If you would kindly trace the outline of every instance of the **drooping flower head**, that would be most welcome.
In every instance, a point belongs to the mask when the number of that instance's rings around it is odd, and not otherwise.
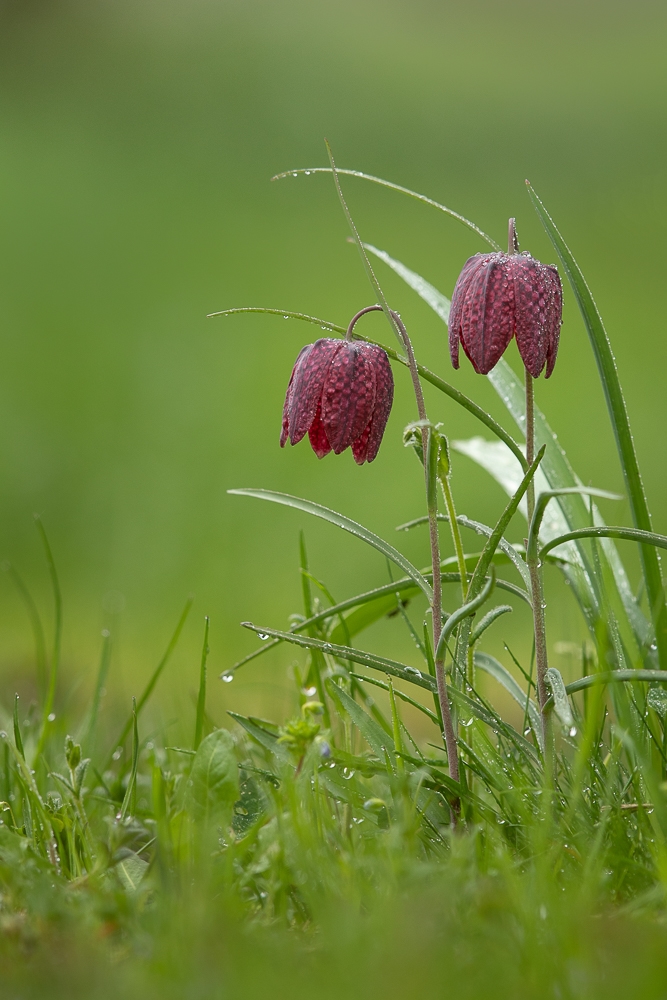
[[[288,438],[294,446],[308,433],[311,445],[319,459],[332,451],[338,455],[349,446],[358,465],[374,460],[378,452],[393,400],[393,377],[387,354],[376,345],[326,338],[322,338],[302,349],[295,363],[286,394],[280,443],[283,448]]]
[[[555,364],[559,340],[562,312],[562,289],[557,267],[542,264],[527,253],[495,253],[476,254],[468,259],[457,281],[453,294],[449,319],[449,346],[453,368],[459,368],[459,342],[478,373],[487,374],[497,363],[514,335],[525,367],[533,377],[538,377],[546,366],[545,378],[550,377]]]

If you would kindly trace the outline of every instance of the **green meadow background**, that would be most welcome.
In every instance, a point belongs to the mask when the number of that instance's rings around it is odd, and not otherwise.
[[[319,462],[307,446],[278,449],[281,406],[294,357],[317,330],[263,315],[206,320],[213,310],[248,304],[301,310],[341,323],[373,299],[327,176],[268,182],[280,170],[326,164],[323,136],[331,141],[339,165],[377,174],[430,195],[465,214],[502,242],[509,214],[517,217],[522,246],[548,262],[554,256],[527,198],[523,179],[529,178],[552,212],[587,276],[614,344],[657,531],[667,531],[665,273],[667,214],[667,7],[661,2],[346,0],[87,0],[0,0],[0,555],[22,572],[52,629],[52,600],[32,512],[41,513],[58,565],[66,607],[59,706],[84,698],[96,668],[102,628],[111,628],[114,646],[108,713],[125,710],[159,659],[189,593],[196,601],[153,714],[174,740],[190,725],[204,615],[211,615],[211,670],[214,677],[257,642],[238,625],[244,618],[282,628],[299,605],[298,530],[306,528],[312,569],[339,599],[387,580],[384,561],[358,542],[293,511],[226,494],[234,486],[265,486],[324,502],[392,538],[394,526],[423,512],[422,484],[415,457],[402,448],[401,429],[415,415],[407,376],[398,370],[395,406],[378,461],[359,470],[348,453]],[[567,289],[561,350],[554,377],[537,385],[537,396],[584,483],[623,490],[615,448],[585,331]],[[455,221],[393,193],[348,178],[344,189],[363,237],[413,267],[449,296],[464,259],[484,246]],[[402,312],[421,359],[500,416],[493,389],[464,362],[458,374],[450,371],[444,326],[395,276],[378,270],[392,304]],[[211,682],[210,707],[218,723],[230,707],[265,714],[289,710],[291,650],[247,666],[231,685]],[[27,615],[6,573],[0,577],[0,698],[34,696],[34,651]],[[576,610],[555,573],[548,572],[549,644],[563,672],[577,670],[576,658],[562,651],[585,635]],[[456,456],[454,483],[459,511],[488,522],[498,517],[503,493],[465,458]],[[493,650],[507,662],[503,640],[525,661],[531,649],[528,615],[519,609],[494,627]],[[430,411],[454,439],[478,433],[478,426],[451,402],[429,392]],[[414,655],[394,619],[362,638],[397,656]],[[421,565],[427,561],[426,536],[417,531],[396,541]],[[628,523],[626,502],[602,507],[607,518]],[[389,339],[381,317],[369,317],[363,332]]]

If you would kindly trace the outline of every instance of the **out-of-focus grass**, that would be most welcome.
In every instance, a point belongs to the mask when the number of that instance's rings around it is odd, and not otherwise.
[[[566,230],[611,327],[658,531],[667,525],[665,473],[656,429],[666,417],[657,374],[664,366],[662,245],[665,221],[665,9],[657,3],[451,3],[344,2],[142,3],[5,3],[0,13],[0,552],[21,568],[42,603],[49,599],[30,512],[40,511],[51,535],[66,597],[64,663],[79,674],[96,661],[99,628],[112,625],[116,639],[112,674],[134,690],[160,652],[187,592],[196,592],[196,610],[170,672],[174,714],[195,682],[201,615],[211,614],[212,669],[222,668],[250,646],[236,624],[252,608],[258,620],[283,624],[298,595],[298,580],[286,585],[285,565],[295,560],[299,519],[289,512],[259,511],[224,493],[230,486],[263,485],[308,496],[353,515],[381,532],[421,512],[420,483],[400,442],[401,427],[413,416],[407,382],[401,382],[384,446],[375,465],[358,471],[349,455],[318,463],[306,447],[279,452],[277,441],[280,407],[292,361],[307,334],[296,324],[260,317],[206,321],[207,311],[248,302],[299,308],[341,322],[371,298],[327,177],[268,183],[277,170],[325,162],[322,136],[329,136],[341,166],[355,166],[433,194],[502,239],[508,214],[517,215],[523,245],[550,260],[551,253],[523,190],[525,175],[537,184]],[[538,385],[539,403],[561,432],[571,457],[599,487],[619,488],[622,479],[582,325],[568,297],[559,366],[551,382]],[[450,292],[463,259],[479,248],[471,234],[426,209],[349,180],[345,188],[362,233]],[[325,526],[307,526],[313,569],[323,564],[337,597],[383,581],[385,569]],[[6,580],[0,593],[5,691],[30,691],[24,672],[31,641],[23,610]],[[406,319],[425,364],[446,366],[443,332],[426,308],[389,276],[385,288]],[[454,459],[459,510],[490,521],[503,499],[463,457]],[[234,683],[235,706],[250,709],[282,696],[285,659]],[[550,621],[553,640],[578,638],[578,615],[565,600]],[[436,413],[452,438],[474,432],[465,416],[438,400]],[[496,408],[489,386],[462,369],[455,383]],[[502,637],[525,648],[526,621],[517,613],[501,629]],[[426,539],[415,535],[400,542],[418,560]]]

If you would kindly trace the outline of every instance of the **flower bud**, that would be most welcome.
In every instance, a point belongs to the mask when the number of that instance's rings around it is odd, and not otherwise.
[[[373,461],[378,452],[393,400],[393,378],[387,355],[381,348],[371,344],[324,338],[304,347],[297,358],[288,387],[283,410],[283,422],[280,443],[283,448],[288,438],[294,446],[308,433],[311,445],[319,459],[333,450],[337,455],[350,446],[357,465]]]
[[[545,378],[550,377],[555,364],[559,340],[562,311],[562,289],[557,267],[542,264],[527,253],[496,253],[476,254],[466,262],[454,289],[449,320],[449,349],[454,368],[459,368],[459,342],[478,373],[487,374],[497,363],[514,335],[525,367],[533,377],[538,377],[546,366]]]

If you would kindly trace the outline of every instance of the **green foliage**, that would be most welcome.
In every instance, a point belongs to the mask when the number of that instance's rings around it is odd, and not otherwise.
[[[53,555],[40,525],[55,596],[54,644],[37,733],[25,725],[18,696],[2,730],[2,817],[0,833],[0,940],[10,968],[20,969],[28,946],[48,957],[56,934],[64,936],[74,966],[85,949],[99,957],[99,969],[115,961],[114,995],[231,995],[237,977],[247,994],[248,963],[257,963],[257,989],[298,996],[304,985],[289,965],[333,962],[337,972],[318,993],[338,995],[342,957],[362,980],[374,934],[381,966],[393,969],[394,936],[400,935],[404,963],[419,954],[410,996],[439,984],[443,966],[461,996],[602,996],[601,955],[615,969],[620,960],[608,943],[601,949],[590,916],[625,927],[663,914],[667,850],[667,672],[659,669],[652,615],[632,593],[613,537],[633,540],[652,551],[666,540],[647,529],[604,526],[590,498],[614,496],[580,484],[543,416],[536,413],[539,451],[529,466],[516,442],[487,413],[479,418],[498,441],[455,442],[501,483],[510,497],[492,526],[456,513],[453,503],[454,472],[442,426],[422,418],[406,428],[406,439],[424,466],[430,530],[448,522],[458,554],[422,571],[396,547],[358,522],[317,503],[274,491],[247,488],[231,492],[277,503],[339,527],[385,557],[390,581],[338,603],[310,566],[303,531],[300,536],[299,573],[303,606],[286,629],[243,623],[263,640],[261,648],[225,671],[227,679],[275,645],[287,643],[303,658],[293,665],[295,708],[284,721],[231,713],[231,729],[208,717],[206,704],[209,623],[206,619],[193,718],[188,720],[193,746],[169,746],[164,723],[146,738],[139,729],[192,606],[189,598],[163,655],[115,742],[100,718],[100,702],[110,663],[110,636],[105,634],[97,682],[80,719],[67,714],[65,743],[54,724],[63,605]],[[570,583],[591,635],[579,678],[567,683],[554,666],[545,671],[550,698],[538,708],[532,663],[502,662],[478,647],[513,605],[486,606],[496,587],[531,605],[531,580],[525,557],[548,554]],[[384,616],[395,616],[412,642],[414,664],[366,650],[358,637]],[[444,296],[398,262],[362,243],[348,213],[359,247],[386,262],[445,319]],[[502,364],[492,380],[519,428],[523,417],[514,375]],[[538,496],[524,546],[507,538],[531,481]],[[455,587],[454,610],[432,629],[439,584]],[[408,986],[379,977],[362,988],[365,997],[402,995]],[[288,957],[280,986],[267,975],[277,940]],[[110,994],[104,975],[94,971],[86,981],[88,996]],[[459,527],[485,539],[481,553],[463,550]],[[442,739],[449,706],[455,735],[454,752]],[[418,374],[449,397],[451,388],[418,366]],[[660,970],[632,988],[650,990],[665,978]],[[36,642],[38,677],[43,671],[43,642]],[[406,923],[404,900],[420,914]],[[223,970],[217,994],[206,985]],[[517,575],[521,586],[498,575],[506,570]],[[482,675],[493,680],[491,696],[480,683]],[[480,416],[466,398],[457,400],[470,413]],[[436,515],[441,489],[447,513]],[[379,299],[384,296],[365,256]],[[252,955],[237,928],[244,924]],[[501,688],[514,704],[494,698]],[[403,528],[426,523],[418,516]]]

